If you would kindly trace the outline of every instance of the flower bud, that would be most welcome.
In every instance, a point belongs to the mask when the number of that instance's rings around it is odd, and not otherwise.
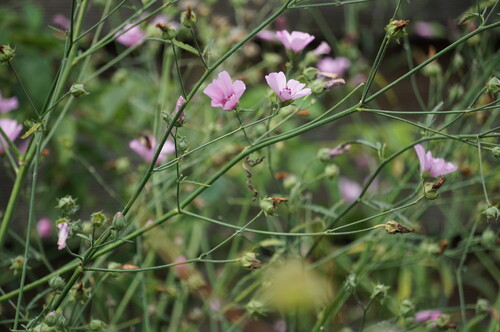
[[[261,262],[256,258],[256,254],[251,252],[247,252],[241,259],[240,262],[242,267],[246,269],[253,270],[262,268],[261,267]]]
[[[8,45],[0,45],[0,63],[8,62],[9,61],[13,58],[15,54],[15,50],[14,50]]]
[[[91,220],[92,226],[96,228],[100,227],[105,223],[107,222],[107,218],[102,211],[98,211],[100,212],[96,212],[91,215]]]
[[[500,80],[496,77],[494,77],[490,79],[490,80],[487,84],[487,90],[490,95],[494,98],[499,94],[500,90]]]
[[[290,175],[286,177],[283,182],[283,185],[285,189],[289,190],[296,186],[299,182],[298,178],[294,175]]]
[[[183,154],[188,151],[189,147],[186,137],[182,136],[178,136],[176,140],[178,152],[180,152],[180,154]]]
[[[400,224],[394,220],[391,220],[387,222],[385,226],[386,232],[390,234],[397,234],[410,233],[415,231],[415,229],[406,227],[406,226]]]
[[[377,298],[381,301],[383,301],[387,295],[387,293],[390,287],[383,284],[379,284],[375,285],[372,293],[370,298],[372,299]]]
[[[112,222],[113,228],[119,231],[123,229],[124,228],[126,224],[126,220],[122,213],[122,212],[118,211],[115,215]]]
[[[265,214],[268,215],[273,215],[275,210],[275,205],[274,205],[272,200],[268,197],[267,197],[260,201],[260,207]]]
[[[491,306],[488,300],[480,298],[477,301],[475,309],[477,314],[489,313]]]
[[[261,316],[265,316],[268,310],[266,305],[262,302],[257,300],[251,299],[253,300],[249,301],[247,305],[245,306],[250,315],[256,316],[255,315]]]
[[[68,195],[66,196],[58,199],[58,205],[55,207],[62,211],[62,213],[69,216],[74,214],[79,210],[79,206],[76,203],[76,199],[73,199],[72,196]]]
[[[24,260],[23,256],[20,255],[15,258],[11,259],[11,264],[10,269],[13,270],[13,274],[15,275],[22,270],[22,265],[23,267]]]
[[[433,61],[423,68],[422,71],[423,74],[428,77],[437,77],[441,75],[442,74],[442,70],[440,64],[434,61]]]
[[[429,182],[424,184],[424,195],[427,199],[431,200],[435,200],[438,196],[439,194],[437,190],[434,186],[434,183],[429,183]]]
[[[325,167],[324,173],[327,178],[332,179],[336,178],[339,175],[340,171],[340,170],[338,166],[334,164],[330,164]]]
[[[59,276],[55,276],[49,280],[49,287],[53,289],[55,291],[59,291],[63,289],[65,285],[65,281]]]
[[[183,13],[181,13],[181,24],[187,28],[191,28],[196,22],[196,14],[195,14],[190,6],[189,5]]]
[[[487,219],[493,219],[496,221],[500,216],[500,210],[495,206],[491,205],[482,213],[486,215]]]
[[[81,225],[81,233],[88,235],[92,234],[93,230],[93,226],[92,223],[88,222],[83,222]]]
[[[459,53],[455,54],[455,55],[452,60],[452,64],[453,68],[457,69],[463,66],[464,64],[464,60],[462,56]]]
[[[92,319],[90,323],[89,322],[89,327],[91,331],[104,331],[106,327],[106,325],[105,323],[101,321],[96,319]]]
[[[44,319],[44,323],[51,327],[56,326],[59,320],[59,316],[57,312],[55,311],[51,311],[53,312],[49,312]]]
[[[414,317],[415,313],[415,307],[414,303],[410,300],[408,299],[406,299],[402,301],[399,308],[400,309],[400,313],[402,317]]]
[[[318,73],[318,69],[313,67],[306,67],[303,72],[303,76],[309,81],[314,79]]]
[[[71,222],[70,226],[71,228],[71,234],[83,233],[83,223],[79,220],[77,221]],[[60,223],[58,219],[58,224]],[[62,220],[66,220],[68,219],[64,219]]]
[[[493,231],[489,228],[487,228],[482,234],[480,242],[482,243],[480,244],[487,248],[492,248],[494,247],[496,243],[497,237],[494,231]]]
[[[492,153],[493,155],[496,159],[500,159],[500,147],[495,147],[492,149]]]
[[[385,30],[390,38],[397,38],[405,36],[408,34],[405,30],[404,28],[408,25],[410,21],[408,20],[392,20],[385,28]]]
[[[78,98],[82,96],[87,95],[90,93],[86,91],[83,84],[73,84],[70,89],[70,92],[72,96]]]

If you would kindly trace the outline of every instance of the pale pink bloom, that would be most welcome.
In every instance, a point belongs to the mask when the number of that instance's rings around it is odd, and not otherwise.
[[[19,107],[19,102],[16,96],[9,98],[3,98],[1,92],[0,93],[0,114],[9,112]]]
[[[268,42],[272,42],[276,40],[276,33],[270,30],[262,30],[256,34],[256,37],[260,39]]]
[[[57,242],[58,246],[58,250],[61,250],[65,248],[66,247],[66,243],[69,233],[69,226],[67,222],[62,222],[64,223],[60,223],[57,225],[58,231],[58,240]]]
[[[299,82],[293,79],[292,79],[287,82],[285,74],[281,72],[278,73],[274,72],[265,76],[266,81],[269,85],[282,101],[293,100],[306,96],[312,93],[310,88],[304,88],[305,84]]]
[[[329,150],[329,154],[328,155],[329,159],[331,159],[344,153],[350,150],[351,146],[352,145],[349,144],[345,145],[340,145],[334,148]]]
[[[325,57],[318,62],[317,67],[320,72],[330,74],[335,74],[339,76],[343,76],[344,74],[350,66],[350,60],[344,57],[330,58],[332,57]]]
[[[415,319],[414,317],[415,322],[422,323],[422,322],[431,321],[435,321],[442,313],[442,312],[434,310],[425,310],[427,311],[422,311],[415,314]]]
[[[433,158],[431,151],[425,152],[424,148],[419,144],[414,146],[420,162],[421,170],[422,173],[428,171],[429,171],[430,177],[436,177],[450,173],[456,171],[458,167],[449,162],[447,162],[442,158]]]
[[[0,127],[4,132],[9,139],[10,141],[14,141],[19,135],[22,130],[23,126],[16,121],[11,119],[0,119]],[[0,154],[5,152],[4,147],[8,148],[8,144],[6,140],[4,139],[3,135],[0,134]]]
[[[136,153],[147,162],[151,162],[154,156],[158,145],[156,140],[153,136],[149,135],[145,135],[137,139],[130,141],[129,146]],[[167,140],[164,145],[162,149],[156,162],[156,164],[159,164],[166,160],[167,155],[171,154],[175,152],[175,146],[173,142]]]
[[[273,330],[277,332],[286,332],[287,328],[287,326],[285,320],[281,319],[276,321],[275,322],[273,325]]]
[[[178,98],[174,112],[174,116],[177,114],[181,107],[184,102],[185,104],[186,100],[182,97],[184,96],[179,96],[179,98]],[[178,118],[177,121],[178,122],[182,124],[185,122],[185,116],[184,111],[183,111]]]
[[[71,22],[67,17],[62,14],[55,14],[52,18],[52,23],[57,26],[65,30],[69,30]]]
[[[414,30],[416,34],[420,37],[429,39],[434,37],[434,31],[431,23],[425,22],[419,21],[421,22],[416,22],[414,25]]]
[[[218,78],[213,80],[204,90],[203,93],[210,97],[212,99],[211,104],[212,107],[219,107],[225,110],[233,110],[238,106],[239,100],[246,88],[245,84],[241,80],[237,80],[233,82],[227,71],[222,71],[224,72],[219,73]]]
[[[46,238],[50,236],[52,231],[52,222],[47,218],[43,218],[39,220],[38,221],[36,226],[37,234],[42,238]]]
[[[281,41],[287,50],[292,50],[295,54],[302,50],[311,42],[315,39],[315,37],[307,33],[296,31],[292,31],[291,35],[287,30],[284,30],[276,32],[276,38]]]
[[[141,30],[139,26],[134,26],[134,24],[127,24],[114,36],[117,36],[116,41],[128,47],[138,44],[142,43],[145,37],[145,31]]]
[[[362,189],[360,185],[356,182],[350,180],[346,178],[343,177],[339,179],[340,192],[343,200],[347,203],[351,203],[358,199],[362,191]]]
[[[190,271],[188,266],[186,265],[188,264],[179,264],[174,266],[174,270],[177,277],[182,280],[186,279],[190,274]],[[182,263],[186,261],[187,259],[184,257],[186,256],[180,256],[176,259],[175,259],[174,263]]]
[[[325,55],[330,53],[331,52],[331,48],[327,42],[323,41],[313,50],[313,53],[317,56]]]

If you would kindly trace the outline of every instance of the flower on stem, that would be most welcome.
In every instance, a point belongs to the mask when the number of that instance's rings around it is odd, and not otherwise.
[[[213,80],[204,90],[203,93],[210,97],[212,99],[211,104],[212,107],[219,107],[227,111],[236,109],[237,105],[238,107],[239,100],[246,88],[245,84],[241,80],[237,80],[233,82],[227,71],[222,71],[224,72],[219,73],[218,78]]]
[[[1,92],[0,93],[0,114],[9,112],[19,107],[19,102],[17,98],[18,97],[4,98],[3,99]]]
[[[287,50],[292,50],[295,54],[302,50],[311,42],[315,39],[315,37],[307,33],[297,31],[293,31],[290,34],[287,30],[284,30],[276,32],[276,38],[281,41]]]
[[[9,139],[10,141],[14,141],[19,135],[22,130],[22,125],[20,125],[17,121],[10,119],[0,119],[0,127],[4,132]],[[6,140],[4,139],[3,135],[0,134],[0,154],[4,153],[5,152],[4,147],[8,149],[8,144]]]
[[[435,321],[442,313],[442,312],[435,310],[425,310],[427,311],[423,311],[416,313],[414,320],[418,323],[422,323],[428,321]]]
[[[41,238],[45,238],[50,237],[52,230],[52,222],[47,218],[43,218],[39,220],[38,221],[36,227],[37,233]]]
[[[428,171],[430,177],[436,177],[450,173],[456,171],[458,167],[449,162],[447,162],[442,158],[433,158],[431,151],[425,152],[425,149],[419,144],[414,146],[420,162],[421,170],[422,173]]]
[[[51,20],[52,24],[53,24],[65,30],[69,30],[71,23],[71,22],[65,15],[58,13],[53,16]]]
[[[57,225],[58,231],[58,240],[57,242],[58,246],[58,250],[61,250],[65,248],[66,247],[66,243],[69,233],[69,226],[67,222],[62,222],[64,223],[60,223]]]
[[[313,54],[317,56],[325,55],[330,53],[331,52],[331,48],[327,42],[323,41],[313,50]]]
[[[117,36],[116,41],[128,47],[138,44],[142,43],[145,37],[145,34],[143,30],[141,30],[139,26],[134,26],[134,24],[127,24],[114,36]]]
[[[329,74],[334,74],[339,76],[343,76],[351,64],[349,59],[344,57],[339,57],[333,58],[329,57],[325,57],[317,63],[317,67],[320,72],[320,74],[324,73]]]
[[[305,88],[305,84],[301,83],[293,79],[292,79],[287,82],[285,74],[282,72],[278,73],[274,72],[265,76],[266,81],[268,84],[283,102],[289,100],[294,100],[311,94],[311,89]]]
[[[136,153],[147,162],[151,162],[155,154],[157,148],[157,144],[156,140],[153,136],[149,135],[145,135],[137,139],[130,141],[129,146]],[[171,154],[175,152],[175,145],[171,141],[167,140],[164,145],[156,162],[156,164],[160,164],[166,159],[167,155]]]

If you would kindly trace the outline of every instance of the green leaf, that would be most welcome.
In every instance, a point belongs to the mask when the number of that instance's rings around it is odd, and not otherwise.
[[[25,139],[35,132],[42,124],[43,123],[35,123],[20,137],[23,139]]]
[[[198,56],[200,56],[199,52],[193,47],[189,45],[179,41],[175,39],[172,40],[172,41],[174,45],[175,45],[180,48],[192,53]]]

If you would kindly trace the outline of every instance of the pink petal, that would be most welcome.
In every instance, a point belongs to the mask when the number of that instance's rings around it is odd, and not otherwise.
[[[285,88],[286,84],[286,78],[284,73],[282,72],[277,73],[273,72],[268,75],[265,76],[266,81],[276,94],[279,94],[282,89]]]
[[[234,93],[231,79],[227,71],[222,71],[224,72],[219,73],[218,78],[219,78],[218,83],[219,87],[222,89],[224,97],[226,98],[230,96],[230,95]]]
[[[306,88],[294,94],[293,99],[297,99],[311,94],[311,90],[310,88]]]
[[[299,81],[292,79],[290,79],[287,84],[287,86],[290,90],[292,95],[296,95],[294,94],[298,92],[304,87],[305,87],[305,84],[299,82]]]
[[[234,93],[238,100],[246,89],[246,85],[241,80],[237,80],[233,83],[233,87]]]
[[[14,120],[10,119],[0,119],[0,127],[5,133],[9,140],[13,142],[19,135],[21,132],[23,127]],[[6,140],[4,139],[3,135],[0,135],[0,153],[4,152],[3,144],[4,145],[8,148],[8,144]]]
[[[425,169],[426,161],[425,155],[425,151],[422,145],[418,144],[414,146],[414,148],[416,152],[420,163],[422,173]]]
[[[58,240],[57,242],[58,246],[58,250],[61,250],[65,248],[66,247],[66,243],[69,233],[69,227],[68,223],[65,222],[57,225],[58,231]]]

